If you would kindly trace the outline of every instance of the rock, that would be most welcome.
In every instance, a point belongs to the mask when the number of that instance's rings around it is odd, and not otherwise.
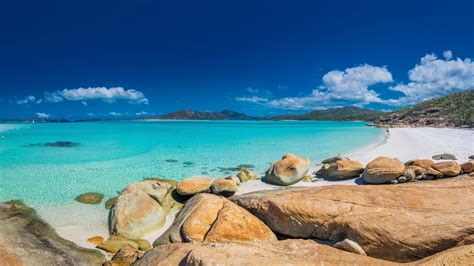
[[[169,209],[173,207],[177,203],[175,203],[170,195],[170,191],[174,190],[175,186],[166,181],[146,180],[147,181],[137,182],[130,185],[124,189],[123,193],[127,192],[131,192],[137,190],[143,191],[164,207]]]
[[[331,164],[337,161],[342,160],[351,160],[347,157],[343,157],[340,155],[336,155],[338,156],[331,157],[326,159],[321,162],[323,164]]]
[[[434,160],[457,160],[457,157],[456,159],[455,155],[447,153],[441,153],[443,154],[439,154],[432,156],[433,161]]]
[[[397,183],[404,183],[408,181],[408,180],[405,176],[401,176],[397,179]]]
[[[378,157],[370,162],[366,167],[363,173],[364,180],[368,183],[376,184],[380,184],[385,183],[391,180],[395,180],[396,179],[403,174],[404,170],[404,164],[400,160],[395,158],[382,157]]]
[[[408,181],[413,180],[420,179],[424,177],[427,173],[427,169],[423,168],[419,166],[409,165],[411,166],[405,166],[403,176],[407,178]]]
[[[415,265],[426,266],[435,266],[458,265],[474,265],[474,245],[469,245],[465,246],[457,247],[450,249],[446,250],[424,259],[416,262]]]
[[[469,176],[474,177],[474,172],[470,172],[472,173],[469,173]]]
[[[313,178],[313,177],[309,175],[305,175],[302,180],[304,182],[313,182],[315,178]]]
[[[111,235],[109,238],[98,245],[96,247],[105,251],[112,253],[116,253],[123,248],[127,246],[129,246],[135,249],[139,248],[137,243],[134,241],[126,238],[124,237]]]
[[[402,262],[420,259],[455,246],[463,239],[474,234],[474,207],[474,179],[465,175],[454,178],[425,182],[408,183],[395,186],[388,185],[372,186],[330,186],[298,188],[257,192],[232,197],[231,200],[248,210],[266,224],[277,234],[295,238],[315,238],[328,241],[338,242],[348,238],[358,243],[364,250],[368,256]]]
[[[353,241],[349,239],[345,239],[342,241],[338,242],[334,244],[334,247],[338,249],[347,251],[353,253],[361,255],[367,255],[360,245]]]
[[[471,161],[466,162],[461,165],[462,171],[465,173],[470,173],[474,171],[474,160],[469,160]]]
[[[91,204],[95,205],[96,204],[100,204],[104,196],[103,194],[99,193],[86,193],[80,195],[75,198],[75,201],[86,204]]]
[[[122,247],[112,258],[112,261],[116,263],[120,263],[123,265],[130,265],[134,263],[135,261],[143,256],[143,252],[141,252],[129,245]]]
[[[350,160],[344,160],[338,160],[328,165],[324,165],[317,174],[324,177],[332,179],[343,179],[359,177],[362,172],[364,171],[364,167],[358,162]]]
[[[228,197],[234,195],[238,188],[238,187],[234,180],[222,179],[216,179],[218,180],[214,180],[211,186],[211,191],[213,194],[220,195],[226,197]]]
[[[470,155],[468,158],[471,160],[474,160],[474,155]]]
[[[285,186],[289,185],[294,184],[302,180],[302,179],[307,173],[309,169],[310,164],[310,160],[306,158],[301,158],[289,153],[283,156],[282,160],[273,163],[267,171],[265,177],[265,181],[272,184]]]
[[[105,203],[105,208],[107,209],[111,209],[117,200],[118,198],[118,196],[114,196],[116,197],[109,198]]]
[[[178,194],[185,196],[189,196],[204,192],[210,192],[210,188],[212,184],[213,180],[211,177],[203,176],[194,176],[187,179],[180,181],[177,185],[176,190]]]
[[[240,182],[245,182],[251,180],[257,179],[257,178],[256,174],[249,170],[245,168],[240,168],[240,172],[237,175],[238,179],[239,177]]]
[[[87,241],[92,244],[95,245],[97,245],[104,241],[104,238],[101,236],[93,236],[95,237],[88,238]]]
[[[229,180],[233,180],[236,184],[237,186],[241,186],[240,185],[241,182],[239,177],[237,177],[237,175],[231,175],[225,178],[225,179]]]
[[[265,241],[276,240],[276,237],[270,229],[261,221],[244,209],[224,198],[210,194],[203,193],[193,197],[188,201],[178,215],[171,227],[159,238],[154,242],[154,246],[168,243],[187,242],[212,242],[235,241]]]
[[[431,167],[435,170],[439,171],[440,172],[444,175],[451,177],[459,175],[461,172],[461,166],[455,162],[440,162],[433,164]]]
[[[111,209],[109,217],[109,230],[112,235],[120,235],[132,239],[141,239],[147,234],[162,227],[166,219],[166,213],[164,209],[157,201],[141,190],[134,190],[130,191],[124,191],[119,197],[113,208]]]
[[[415,166],[420,167],[426,169],[428,169],[434,162],[432,160],[428,159],[416,159],[414,160],[410,160],[405,163],[405,166]]]
[[[80,247],[73,243],[60,237],[51,226],[38,217],[34,209],[30,208],[20,201],[11,201],[0,203],[0,265],[99,265],[103,262],[104,256],[97,250],[93,250]]]
[[[444,174],[437,170],[434,170],[436,169],[430,167],[430,168],[427,169],[426,174],[427,176],[431,176],[437,178],[441,178],[445,175]]]
[[[316,243],[310,240],[293,239],[291,240],[265,242],[239,242],[217,243],[177,243],[158,246],[148,252],[134,264],[139,266],[158,265],[374,265],[372,266],[397,265],[394,263],[343,251],[327,246]]]
[[[142,239],[134,241],[137,243],[139,250],[143,251],[147,251],[153,248],[152,247],[152,246],[149,241],[148,241],[144,239]]]

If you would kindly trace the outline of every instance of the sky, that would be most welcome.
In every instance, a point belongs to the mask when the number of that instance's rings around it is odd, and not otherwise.
[[[145,0],[123,1],[33,1],[2,1],[0,9],[0,119],[37,117],[54,119],[117,118],[151,116],[184,109],[207,111],[233,110],[256,116],[303,112],[351,105],[380,110],[393,110],[448,93],[474,88],[474,0],[427,1],[387,0],[255,1],[159,1]]]

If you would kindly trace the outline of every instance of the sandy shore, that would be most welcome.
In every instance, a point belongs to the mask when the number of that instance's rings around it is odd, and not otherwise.
[[[474,154],[474,131],[470,130],[435,128],[397,128],[390,131],[364,148],[342,154],[360,162],[365,165],[370,161],[378,156],[396,157],[403,161],[426,158],[430,159],[433,155],[445,152],[454,154],[458,158],[458,162],[462,162],[467,161],[469,156]],[[105,212],[102,220],[96,228],[91,228],[90,224],[84,227],[82,224],[56,227],[53,222],[52,226],[56,228],[59,234],[63,237],[72,241],[81,246],[90,248],[94,247],[85,240],[88,238],[97,235],[107,237],[106,217]],[[259,180],[254,180],[243,183],[239,188],[237,194],[242,194],[256,191],[274,189],[280,189],[284,187],[267,184]],[[290,187],[307,186],[348,185],[357,185],[355,178],[350,180],[334,181],[300,182]],[[152,242],[160,235],[171,225],[174,214],[167,216],[166,226],[159,231],[147,236],[146,239]],[[319,162],[312,162],[311,173],[321,167],[315,164]]]

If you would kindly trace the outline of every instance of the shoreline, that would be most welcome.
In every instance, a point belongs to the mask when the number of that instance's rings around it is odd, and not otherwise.
[[[358,148],[341,153],[342,156],[347,156],[354,160],[358,161],[364,165],[378,156],[396,157],[403,161],[411,159],[431,159],[431,156],[440,153],[446,152],[455,154],[459,162],[463,162],[468,160],[468,156],[473,152],[473,147],[468,145],[474,140],[474,130],[464,129],[438,128],[391,128],[388,133],[384,132],[378,137],[364,147]],[[107,220],[107,216],[102,214],[109,211],[103,210],[98,217],[91,218],[92,223],[85,227],[81,224],[62,226],[55,226],[54,223],[50,223],[61,237],[71,241],[80,246],[87,248],[94,248],[93,244],[87,242],[87,239],[94,236],[108,237]],[[238,195],[256,191],[278,189],[284,189],[285,187],[273,185],[265,183],[260,180],[251,180],[241,184],[236,194]],[[360,185],[356,182],[357,178],[337,181],[319,180],[315,182],[299,182],[289,187],[327,186],[330,185]],[[168,228],[172,224],[173,220],[174,214],[170,214],[167,218],[165,226],[159,230],[148,235],[144,238],[152,242]],[[318,162],[313,162],[308,173],[311,174],[322,166]],[[81,208],[86,209],[92,207],[83,205]],[[101,220],[96,225],[92,222]],[[96,207],[103,208],[102,204]],[[48,220],[52,220],[50,216]]]

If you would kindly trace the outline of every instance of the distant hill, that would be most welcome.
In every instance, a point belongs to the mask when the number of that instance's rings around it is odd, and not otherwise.
[[[248,116],[244,114],[228,110],[224,110],[220,112],[203,112],[191,110],[183,110],[181,111],[173,112],[165,115],[149,118],[150,119],[176,120],[253,120],[256,118]]]
[[[350,107],[345,107],[332,109],[322,110],[313,111],[301,114],[292,114],[275,116],[271,117],[263,118],[265,120],[321,120],[344,121],[374,121],[388,114],[385,112],[368,109],[361,108],[353,106],[348,106]]]
[[[421,127],[425,126],[434,127],[468,127],[472,128],[474,125],[474,90],[470,90],[464,92],[456,93],[426,101],[408,108],[403,109],[390,113],[383,118],[376,120],[374,124],[375,126],[384,127]]]

